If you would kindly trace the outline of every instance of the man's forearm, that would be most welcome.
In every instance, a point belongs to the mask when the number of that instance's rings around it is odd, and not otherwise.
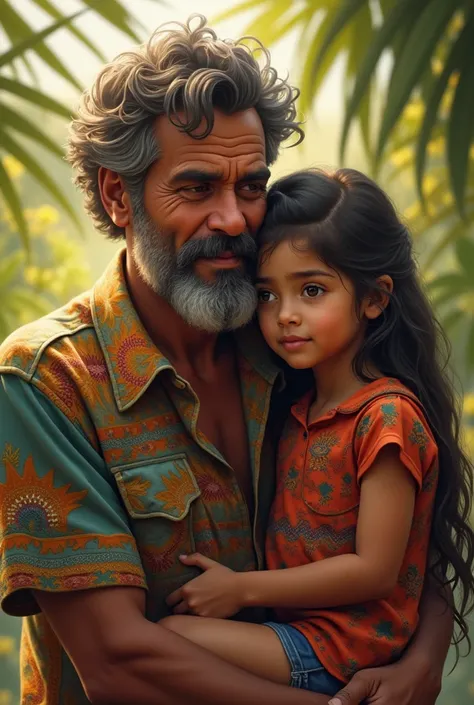
[[[439,590],[432,579],[427,579],[420,604],[420,618],[418,628],[412,641],[404,656],[407,659],[415,658],[428,660],[430,665],[439,672],[440,678],[452,638],[454,624],[452,607],[453,601],[452,593],[449,586],[444,586],[444,596],[439,594]]]
[[[273,705],[327,705],[328,697],[275,684],[257,677],[223,661],[209,652],[158,625],[148,623],[146,630],[140,629],[139,645],[133,645],[133,639],[120,654],[116,652],[99,677],[101,682],[90,683],[87,694],[93,705],[124,705],[132,702],[136,705],[258,705],[269,702]]]

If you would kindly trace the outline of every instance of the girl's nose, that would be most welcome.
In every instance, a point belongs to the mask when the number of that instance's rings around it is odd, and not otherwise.
[[[278,324],[282,327],[286,327],[290,325],[300,325],[301,321],[301,318],[297,311],[290,307],[286,306],[281,306],[278,317]]]

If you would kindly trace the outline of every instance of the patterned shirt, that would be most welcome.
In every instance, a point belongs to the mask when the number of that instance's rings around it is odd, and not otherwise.
[[[266,431],[270,402],[279,370],[270,362],[262,340],[253,328],[244,329],[235,337],[256,504],[253,525],[232,468],[196,426],[200,403],[187,381],[180,377],[150,339],[133,307],[124,278],[122,251],[93,289],[64,307],[13,334],[0,349],[0,596],[5,612],[25,616],[21,647],[22,705],[86,705],[88,701],[73,666],[36,603],[31,589],[59,592],[115,585],[147,587],[146,618],[156,621],[166,614],[165,597],[200,572],[180,564],[179,554],[198,551],[238,571],[262,567],[263,537],[274,488],[274,467]]]
[[[388,599],[327,609],[277,610],[277,619],[290,623],[307,637],[320,661],[331,674],[346,682],[361,668],[386,664],[398,658],[414,632],[418,621],[418,608],[427,560],[431,519],[438,475],[437,447],[419,403],[408,389],[395,380],[384,378],[368,384],[345,402],[308,425],[307,420],[312,399],[311,392],[293,407],[280,441],[277,470],[277,488],[269,526],[266,549],[267,564],[270,569],[289,568],[340,555],[354,553],[361,479],[383,446],[394,443],[399,447],[401,461],[414,478],[418,487],[411,533],[397,585]]]

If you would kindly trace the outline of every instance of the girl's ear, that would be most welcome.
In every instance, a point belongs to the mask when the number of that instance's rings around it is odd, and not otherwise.
[[[377,318],[381,314],[388,304],[390,299],[390,295],[393,290],[393,281],[391,277],[387,275],[383,275],[377,279],[377,283],[383,291],[374,291],[365,297],[362,306],[362,314],[368,319],[372,320]]]

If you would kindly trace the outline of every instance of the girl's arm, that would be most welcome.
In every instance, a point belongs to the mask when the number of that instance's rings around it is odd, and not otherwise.
[[[405,553],[413,519],[416,487],[414,479],[399,459],[399,447],[392,444],[384,447],[377,456],[372,466],[362,479],[360,504],[356,535],[356,552],[327,559],[296,568],[260,572],[242,573],[240,582],[246,606],[258,606],[300,608],[323,608],[364,602],[387,597],[396,586]]]
[[[356,552],[289,569],[236,573],[201,556],[190,556],[182,559],[185,563],[199,566],[206,572],[169,596],[168,604],[178,613],[190,612],[202,616],[227,617],[248,606],[258,606],[292,608],[320,608],[359,603],[387,597],[395,587],[404,557],[413,519],[416,488],[415,480],[399,459],[399,447],[393,443],[383,447],[362,479],[359,513],[356,536]]]

